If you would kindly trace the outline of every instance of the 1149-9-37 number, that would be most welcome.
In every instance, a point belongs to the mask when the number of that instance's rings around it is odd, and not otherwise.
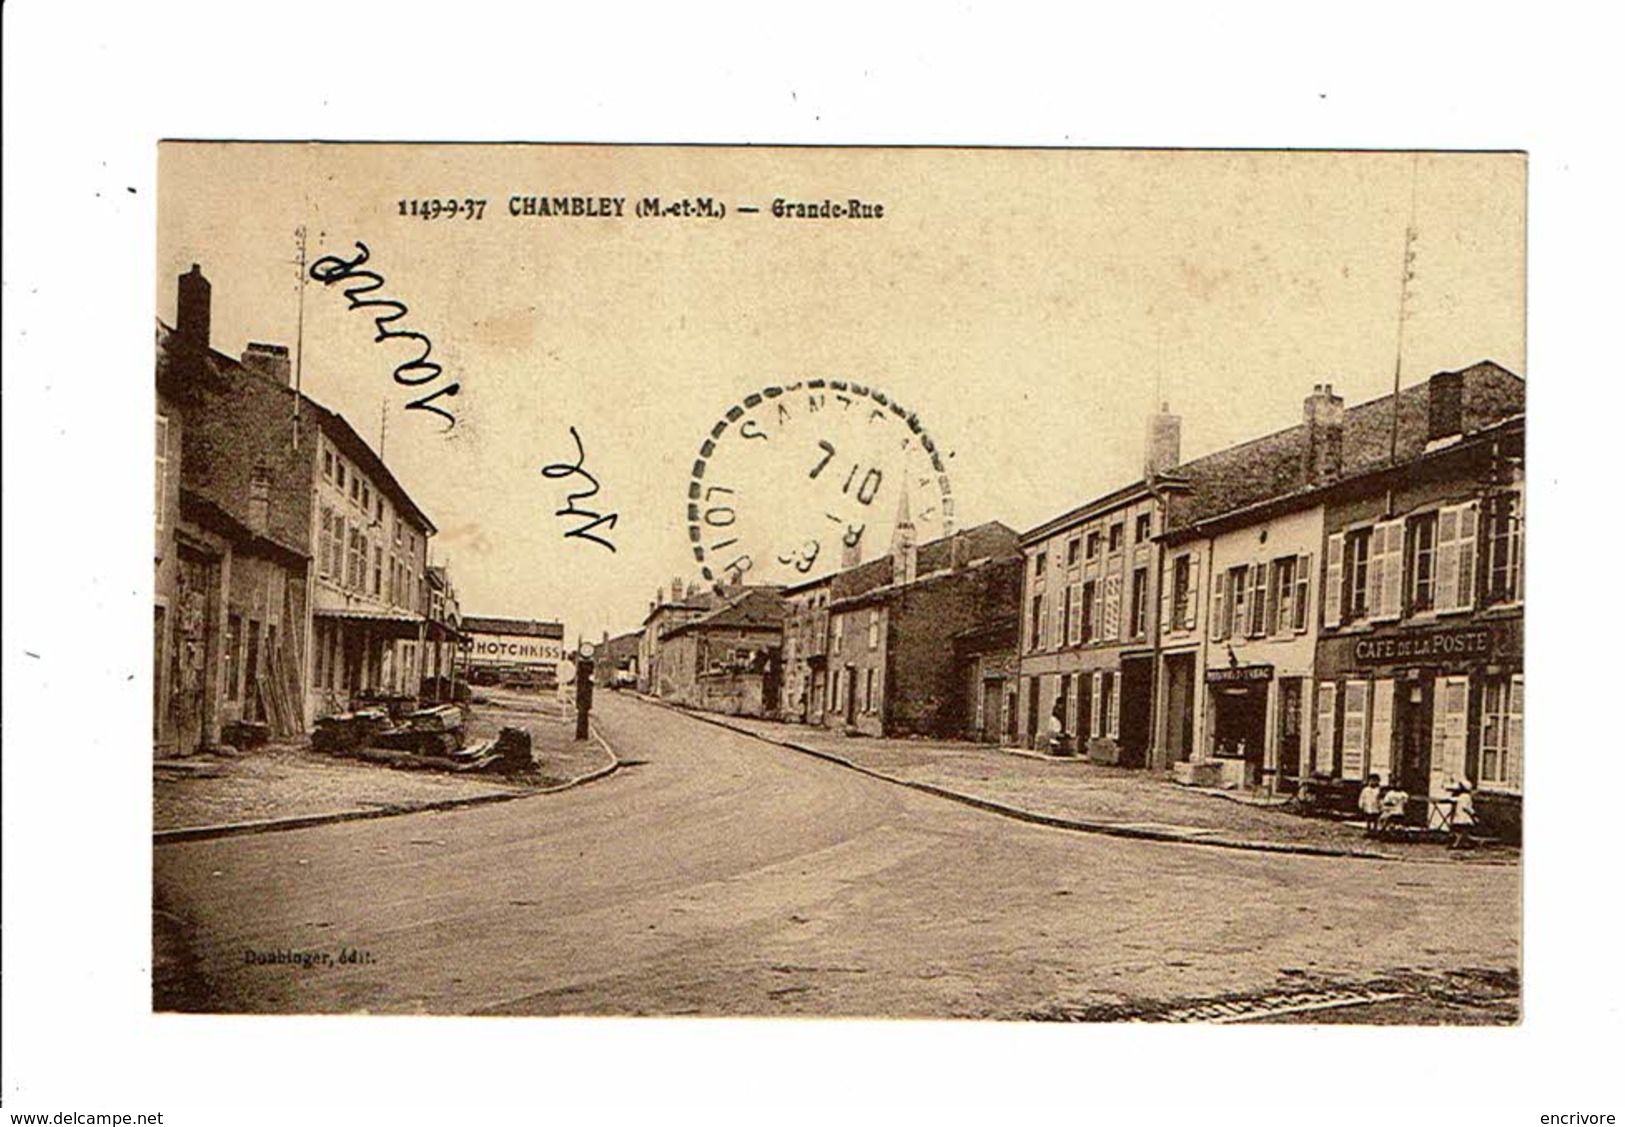
[[[413,217],[426,220],[459,218],[475,220],[482,220],[488,200],[469,198],[458,199],[454,198],[402,199],[398,201],[400,217]]]

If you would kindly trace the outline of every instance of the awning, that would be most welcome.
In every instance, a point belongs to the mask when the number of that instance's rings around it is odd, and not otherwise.
[[[319,607],[313,609],[314,618],[350,622],[374,628],[376,632],[399,638],[416,638],[427,622],[425,617],[398,610],[357,607],[343,608]]]

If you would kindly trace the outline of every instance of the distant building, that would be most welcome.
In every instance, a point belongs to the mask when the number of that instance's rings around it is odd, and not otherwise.
[[[720,605],[668,627],[660,637],[661,698],[693,708],[741,716],[775,716],[779,713],[782,681],[781,655],[784,607],[777,587],[751,587],[718,601]]]
[[[917,546],[904,498],[890,554],[831,576],[821,724],[874,735],[962,736],[971,728],[978,698],[968,696],[968,676],[956,638],[1008,620],[1020,591],[1019,541],[1014,531],[997,522],[990,522]]]
[[[828,656],[829,606],[834,576],[825,577],[786,588],[784,596],[786,618],[784,632],[784,718],[795,722],[822,725],[826,710],[828,682]]]
[[[489,683],[504,681],[523,681],[543,687],[557,686],[560,664],[565,660],[563,624],[559,622],[463,615],[462,622],[471,679]]]
[[[634,631],[611,638],[606,635],[594,654],[594,679],[596,684],[603,687],[634,687],[637,682],[639,653],[642,631]]]

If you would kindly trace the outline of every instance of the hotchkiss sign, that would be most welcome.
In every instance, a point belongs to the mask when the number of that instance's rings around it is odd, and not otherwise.
[[[1396,635],[1355,639],[1354,660],[1359,665],[1378,665],[1424,663],[1431,661],[1487,660],[1493,653],[1491,630],[1483,628],[1460,628],[1409,632]]]

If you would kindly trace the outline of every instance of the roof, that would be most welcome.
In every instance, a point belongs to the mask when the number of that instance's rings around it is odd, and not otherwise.
[[[537,637],[561,640],[564,636],[564,624],[557,622],[465,615],[461,618],[464,633],[477,633]]]
[[[921,544],[917,550],[916,575],[922,577],[978,559],[1015,555],[1019,552],[1019,538],[1012,529],[998,521],[991,521]],[[853,598],[876,589],[893,585],[894,556],[888,554],[833,575],[831,602]]]
[[[780,588],[766,587],[753,587],[727,600],[720,606],[700,616],[677,625],[667,632],[667,637],[694,630],[714,628],[739,629],[781,629],[785,615],[785,609]]]
[[[317,423],[333,442],[348,454],[406,517],[432,535],[437,527],[414,501],[381,459],[342,416],[317,402],[301,391],[297,393],[302,407],[311,411]],[[211,347],[202,354],[212,375],[232,379],[247,378],[261,381],[295,395],[294,389],[268,374],[242,364],[240,360]],[[175,330],[158,320],[158,378],[161,386],[175,378],[176,346],[181,340]]]
[[[1167,532],[1173,532],[1264,501],[1318,490],[1329,482],[1308,480],[1304,471],[1308,426],[1302,423],[1183,464],[1172,472],[1190,487],[1171,507]],[[1524,380],[1491,361],[1483,361],[1462,370],[1462,431],[1464,438],[1524,414]],[[1341,468],[1335,482],[1389,466],[1395,395],[1389,394],[1345,410]],[[1402,462],[1422,456],[1428,443],[1429,380],[1401,389],[1398,399],[1397,459]]]

